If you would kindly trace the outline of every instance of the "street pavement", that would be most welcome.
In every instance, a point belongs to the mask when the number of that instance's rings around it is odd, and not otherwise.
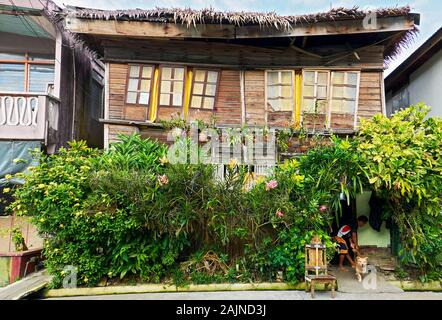
[[[312,300],[310,294],[303,291],[223,291],[219,292],[188,292],[166,293],[152,293],[130,294],[106,295],[73,297],[51,298],[51,300],[63,299],[84,300]],[[442,292],[413,292],[391,293],[349,293],[337,292],[335,300],[442,300]],[[331,300],[330,292],[320,292],[316,291],[315,300]]]

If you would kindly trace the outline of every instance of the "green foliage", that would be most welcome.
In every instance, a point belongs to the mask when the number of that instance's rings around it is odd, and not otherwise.
[[[122,279],[137,277],[143,280],[156,282],[170,279],[177,284],[274,280],[278,272],[283,271],[285,280],[295,282],[302,278],[304,271],[304,244],[318,234],[333,255],[333,246],[327,233],[334,214],[339,218],[340,206],[339,195],[343,193],[349,199],[370,187],[389,201],[389,212],[402,233],[404,262],[419,266],[423,280],[440,277],[441,268],[441,152],[441,120],[425,119],[426,107],[418,106],[401,112],[389,119],[377,115],[372,121],[362,121],[361,134],[355,139],[342,139],[332,136],[330,145],[316,147],[298,160],[288,160],[276,167],[273,173],[250,184],[253,176],[247,166],[238,165],[232,160],[226,168],[225,180],[215,178],[216,165],[170,164],[166,156],[166,146],[150,140],[144,140],[138,135],[120,137],[122,141],[104,152],[88,148],[84,142],[71,142],[69,148],[49,157],[37,152],[41,164],[31,170],[23,187],[15,189],[16,200],[10,207],[18,213],[31,216],[38,229],[45,237],[46,268],[54,277],[54,286],[60,286],[64,276],[63,269],[69,265],[77,266],[79,284],[94,285],[104,277]],[[177,139],[178,143],[190,145],[188,139]],[[172,127],[183,125],[177,122]]]
[[[332,136],[330,145],[313,149],[300,159],[301,171],[306,175],[306,190],[322,194],[323,202],[331,205],[329,212],[334,211],[337,215],[338,222],[341,211],[340,193],[344,194],[348,202],[358,194],[362,193],[364,184],[365,176],[362,167],[363,159],[356,149],[358,145],[356,141],[348,139],[342,139]]]
[[[31,215],[40,233],[46,236],[44,252],[47,259],[45,263],[48,270],[54,277],[54,286],[60,286],[64,276],[63,269],[69,265],[77,266],[79,284],[94,285],[105,275],[123,277],[127,274],[136,273],[146,278],[153,279],[160,276],[164,266],[172,264],[182,243],[181,239],[163,240],[155,238],[137,217],[137,200],[142,203],[143,186],[149,182],[162,167],[159,159],[164,151],[164,147],[153,142],[142,140],[136,136],[126,137],[121,146],[115,144],[108,152],[101,154],[96,150],[88,148],[84,142],[72,142],[69,149],[62,148],[57,155],[45,156],[39,153],[40,163],[26,179],[25,184],[16,191],[16,200],[11,207],[19,214]],[[145,152],[149,154],[138,155]]]
[[[279,234],[278,244],[268,253],[269,269],[275,272],[279,270],[285,270],[284,279],[289,282],[295,283],[302,279],[304,272],[305,257],[304,246],[310,242],[313,236],[317,235],[321,238],[321,242],[327,246],[329,258],[335,252],[333,243],[327,233],[322,230],[310,230],[302,228],[302,226],[298,226],[290,229],[284,230]]]
[[[403,249],[401,256],[405,264],[417,264],[423,274],[432,268],[440,268],[441,247],[433,240],[441,238],[440,228],[442,223],[441,206],[442,184],[442,120],[438,118],[428,118],[429,107],[419,104],[394,114],[390,119],[377,114],[371,121],[362,121],[360,131],[358,151],[365,160],[364,169],[371,187],[386,198],[389,202],[391,216],[398,226],[401,234]]]
[[[26,243],[25,245],[25,240],[21,231],[20,228],[14,228],[12,231],[12,239],[16,251],[23,251],[27,250]]]

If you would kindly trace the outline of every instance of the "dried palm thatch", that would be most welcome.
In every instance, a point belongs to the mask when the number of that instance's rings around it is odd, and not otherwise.
[[[357,7],[349,8],[334,8],[327,12],[314,13],[303,15],[293,15],[285,16],[279,15],[274,12],[260,13],[262,12],[251,12],[217,11],[212,8],[197,10],[189,8],[158,8],[146,10],[140,9],[114,10],[103,10],[69,6],[66,10],[65,14],[72,15],[78,18],[89,19],[149,21],[150,22],[159,22],[180,23],[188,27],[200,24],[228,24],[237,26],[250,25],[258,25],[262,27],[270,27],[278,29],[287,30],[299,23],[312,23],[345,20],[352,20],[363,19],[369,12],[375,12],[378,17],[386,17],[403,16],[410,13],[410,7],[381,8],[373,11],[361,10]]]
[[[96,51],[89,47],[86,42],[81,39],[81,36],[70,31],[66,28],[63,19],[63,11],[56,3],[51,0],[46,0],[41,2],[42,6],[43,6],[42,13],[63,35],[65,42],[62,46],[68,46],[71,48],[81,52],[86,57],[91,60],[93,60],[97,63],[100,63],[98,59],[98,55]]]

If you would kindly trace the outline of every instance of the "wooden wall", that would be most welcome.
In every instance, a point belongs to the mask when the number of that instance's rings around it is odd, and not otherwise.
[[[105,127],[105,131],[107,131],[107,133],[105,133],[105,138],[106,140],[105,147],[108,147],[111,143],[119,141],[118,136],[120,134],[129,135],[134,133],[138,133],[141,131],[135,126],[126,125],[106,124]]]
[[[244,78],[245,114],[245,122],[250,125],[265,125],[266,120],[265,103],[265,75],[264,71],[247,71]]]
[[[241,71],[237,69],[226,69],[221,69],[217,97],[214,110],[203,110],[188,108],[187,120],[202,120],[208,123],[215,117],[217,126],[234,126],[238,127],[242,125],[254,126],[285,127],[300,117],[292,111],[288,112],[274,112],[266,108],[265,77],[265,70],[249,70]],[[108,64],[109,68],[108,85],[109,90],[108,105],[108,120],[123,120],[139,122],[144,122],[149,119],[149,109],[145,107],[136,107],[125,104],[125,93],[128,68],[127,64],[114,62]],[[383,76],[382,71],[361,70],[356,124],[360,123],[359,118],[370,118],[375,114],[383,112],[382,99],[382,82]],[[354,114],[345,114],[331,113],[330,120],[328,115],[320,115],[316,120],[315,129],[320,130],[326,129],[326,123],[330,121],[330,127],[335,130],[353,130],[355,123]],[[164,107],[158,106],[156,121],[169,120],[179,114],[184,115],[184,107]],[[117,133],[123,128],[112,124],[109,128],[109,142],[114,141]],[[142,136],[152,135],[163,140],[167,138],[156,131],[152,132],[148,129],[141,129]],[[304,127],[313,128],[313,119],[304,118]],[[243,93],[244,101],[240,98]],[[240,73],[243,72],[243,79]]]
[[[358,124],[359,122],[359,118],[370,118],[376,114],[384,112],[383,107],[383,96],[382,92],[383,88],[382,84],[383,82],[383,73],[378,71],[379,72],[361,72],[360,85],[359,90],[358,113]]]
[[[109,74],[109,82],[108,86],[109,90],[109,102],[108,115],[109,119],[125,119],[124,113],[125,101],[126,80],[127,76],[128,69],[128,65],[123,63],[119,64],[115,63],[110,63],[108,72]]]
[[[55,139],[58,141],[55,147],[56,151],[60,146],[67,146],[67,142],[73,139],[80,140],[86,140],[89,146],[99,148],[103,147],[103,124],[98,121],[102,116],[104,105],[101,97],[103,92],[102,83],[98,83],[93,77],[94,63],[89,55],[85,54],[85,49],[82,45],[72,43],[72,39],[62,32],[61,58],[60,56],[61,72],[59,83],[60,89],[59,121]],[[104,76],[104,70],[98,67],[94,69],[100,76]]]
[[[336,45],[332,47],[316,48],[324,56],[335,54],[331,58],[323,58],[305,54],[287,47],[273,48],[213,42],[169,40],[167,41],[150,39],[146,42],[142,40],[127,40],[122,41],[112,40],[104,40],[102,44],[105,48],[104,57],[107,61],[127,60],[136,61],[165,61],[186,64],[210,64],[226,66],[241,66],[247,68],[286,67],[296,68],[322,66],[326,65],[331,67],[339,66],[383,69],[383,45],[372,46],[358,51],[358,58],[352,54],[348,54],[348,48],[344,45]],[[342,57],[338,57],[340,52],[342,53]]]
[[[241,125],[241,118],[242,114],[241,109],[241,95],[240,72],[239,70],[222,70],[219,84],[218,95],[215,106],[217,122],[221,123],[225,125]]]
[[[217,97],[214,111],[201,110],[189,108],[188,115],[189,120],[199,119],[208,122],[214,115],[217,124],[222,125],[240,126],[242,122],[241,89],[240,71],[228,69],[220,71],[220,79]],[[265,94],[265,70],[246,70],[244,74],[244,100],[245,110],[244,119],[246,124],[251,125],[285,126],[293,121],[293,112],[274,112],[266,109]],[[127,64],[117,63],[109,63],[109,94],[108,119],[113,120],[145,121],[149,119],[148,107],[139,107],[125,104],[125,98],[126,82],[128,69]],[[358,109],[358,117],[371,118],[374,114],[382,112],[382,96],[381,91],[382,71],[361,71],[360,81]],[[352,115],[338,114],[331,114],[331,128],[353,128],[354,119]],[[169,120],[174,116],[185,113],[182,107],[158,107],[157,120]]]

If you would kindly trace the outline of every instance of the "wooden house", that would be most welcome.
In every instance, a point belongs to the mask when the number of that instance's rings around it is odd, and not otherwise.
[[[275,129],[298,125],[321,132],[355,133],[360,118],[368,118],[377,113],[385,113],[383,78],[384,63],[400,50],[400,46],[412,37],[419,22],[419,15],[411,13],[408,7],[381,9],[370,12],[346,8],[333,9],[328,12],[298,16],[280,16],[274,13],[221,12],[210,9],[97,10],[88,8],[68,7],[63,13],[66,28],[77,35],[101,55],[105,64],[105,113],[103,118],[105,147],[116,140],[118,133],[140,132],[141,136],[165,138],[160,122],[178,117],[188,121],[196,120],[213,121],[217,127],[264,126]]]

